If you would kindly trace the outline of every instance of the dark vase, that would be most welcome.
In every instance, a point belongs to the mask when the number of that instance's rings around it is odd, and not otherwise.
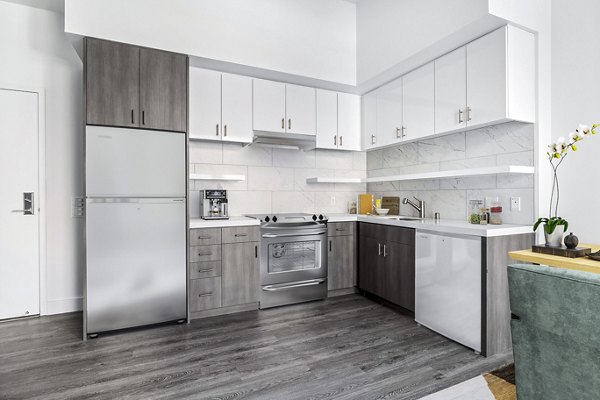
[[[578,237],[572,234],[574,233],[571,233],[564,238],[564,243],[567,248],[572,249],[576,248],[579,243]]]

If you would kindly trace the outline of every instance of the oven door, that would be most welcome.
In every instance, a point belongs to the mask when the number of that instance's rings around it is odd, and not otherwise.
[[[261,286],[304,282],[314,280],[327,280],[327,227],[323,224],[318,224],[314,228],[304,229],[299,232],[297,230],[280,228],[271,230],[267,229],[261,229]]]

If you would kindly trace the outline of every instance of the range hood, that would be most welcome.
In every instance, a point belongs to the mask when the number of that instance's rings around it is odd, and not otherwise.
[[[286,133],[259,131],[254,131],[254,135],[252,143],[247,144],[250,145],[256,145],[274,147],[288,149],[293,149],[306,151],[316,149],[316,135]]]

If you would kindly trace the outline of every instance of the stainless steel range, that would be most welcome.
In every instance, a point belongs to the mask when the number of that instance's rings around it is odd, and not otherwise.
[[[261,282],[260,303],[260,309],[327,298],[327,218],[322,215],[302,214],[280,214],[271,216],[259,215],[249,215],[247,216],[261,220],[260,284]]]

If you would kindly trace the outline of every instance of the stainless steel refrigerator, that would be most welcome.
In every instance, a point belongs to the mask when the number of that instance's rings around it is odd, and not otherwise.
[[[89,126],[86,130],[86,228],[85,333],[89,334],[182,319],[186,319],[186,139],[183,133]]]

